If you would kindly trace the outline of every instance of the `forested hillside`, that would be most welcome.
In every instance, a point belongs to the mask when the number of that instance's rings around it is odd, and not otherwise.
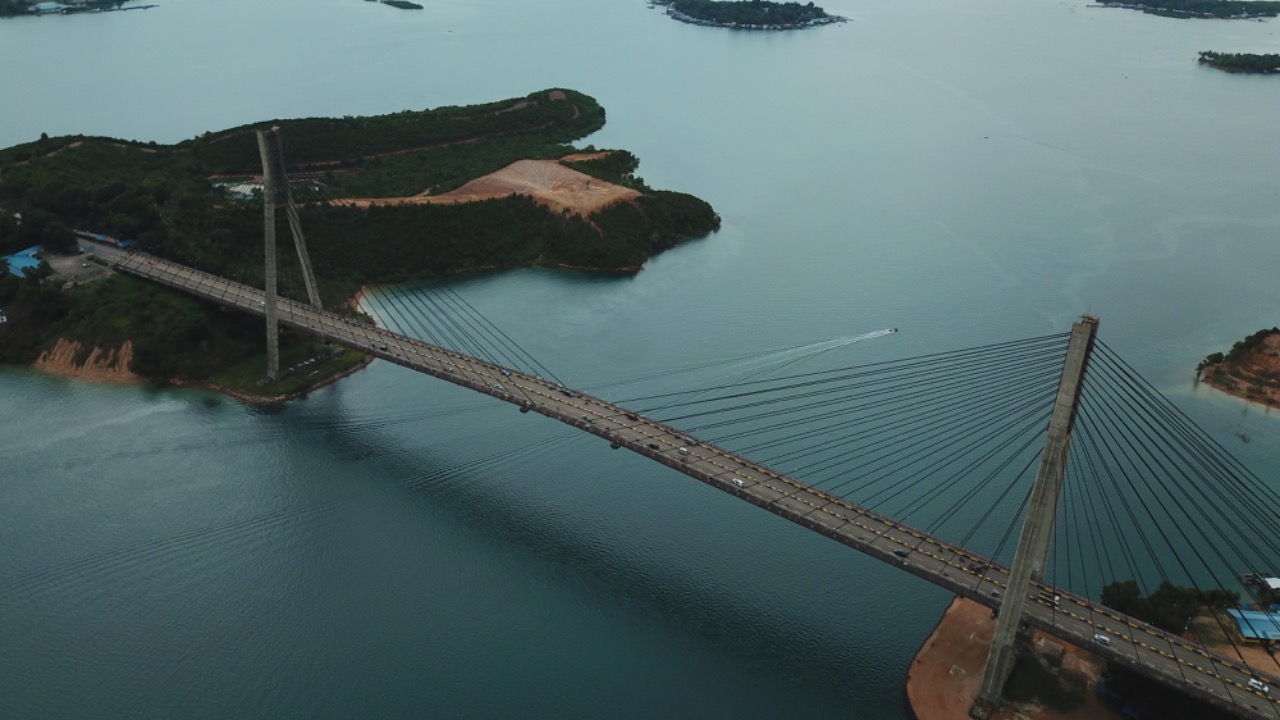
[[[538,264],[633,273],[654,253],[718,229],[719,218],[707,203],[687,194],[651,190],[634,174],[639,161],[625,150],[565,165],[643,194],[586,215],[552,208],[520,194],[446,205],[394,204],[369,207],[333,204],[335,198],[405,196],[446,191],[524,158],[554,159],[578,152],[570,143],[602,127],[605,110],[592,98],[570,90],[550,90],[484,105],[404,112],[375,117],[276,120],[210,133],[172,146],[95,137],[49,137],[0,151],[0,256],[37,244],[54,251],[75,251],[75,229],[133,241],[143,250],[262,288],[262,202],[238,183],[251,187],[261,169],[255,129],[280,128],[289,177],[327,307],[339,307],[363,284],[413,280],[454,273]],[[52,281],[0,279],[0,302],[12,321],[0,327],[0,361],[27,362],[59,336],[101,345],[135,340],[137,371],[157,379],[201,376],[254,350],[261,322],[237,317],[124,280],[62,291]],[[306,298],[288,241],[280,243],[281,294]],[[202,362],[178,361],[166,355],[199,354]]]

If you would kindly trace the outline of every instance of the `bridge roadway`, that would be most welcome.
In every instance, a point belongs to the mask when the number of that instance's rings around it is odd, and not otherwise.
[[[623,447],[994,610],[1006,586],[1009,568],[792,478],[621,407],[532,376],[287,299],[278,298],[279,322],[374,356],[517,405],[524,412],[533,411],[607,440],[613,448]],[[1258,676],[1248,666],[1068,592],[1043,585],[1028,595],[1023,619],[1029,625],[1246,718],[1280,718],[1280,706],[1269,694],[1248,688],[1248,679]],[[152,256],[94,244],[97,254],[118,269],[251,314],[264,315],[264,291]],[[1058,605],[1040,596],[1060,596]]]

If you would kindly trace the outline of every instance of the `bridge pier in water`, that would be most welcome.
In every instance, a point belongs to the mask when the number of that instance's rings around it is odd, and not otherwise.
[[[1066,467],[1068,450],[1080,392],[1098,323],[1098,317],[1086,316],[1073,326],[1059,387],[1044,446],[1004,596],[1001,601],[994,634],[977,700],[969,714],[975,718],[984,718],[1001,703],[1004,686],[1012,670],[1023,612],[1031,580],[1041,580],[1046,563]]]
[[[257,130],[257,137],[263,170],[264,226],[265,263],[264,274],[264,314],[266,319],[267,357],[266,383],[279,380],[279,365],[277,291],[277,263],[275,229],[276,206],[284,205],[311,305],[318,310],[323,309],[302,230],[296,206],[292,199],[287,175],[284,169],[284,161],[278,126],[265,131]]]

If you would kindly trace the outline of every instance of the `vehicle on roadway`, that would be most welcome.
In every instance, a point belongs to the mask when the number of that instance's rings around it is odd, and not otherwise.
[[[1038,594],[1037,598],[1042,601],[1051,604],[1056,607],[1060,607],[1061,596],[1057,594],[1042,590]]]
[[[894,555],[901,558],[906,558],[908,555],[908,551],[901,549],[897,549],[893,551]]]
[[[745,487],[745,482],[740,478],[734,477],[730,479],[734,485],[740,488]]]
[[[649,442],[651,443],[647,443],[647,447],[652,450],[658,450],[661,448],[655,443]]]
[[[1109,646],[1111,642],[1111,638],[1104,634],[1099,633],[1093,636],[1094,641],[1100,644],[1100,645]]]
[[[1252,690],[1258,691],[1264,694],[1269,694],[1269,687],[1256,678],[1250,678],[1247,683],[1248,687]]]

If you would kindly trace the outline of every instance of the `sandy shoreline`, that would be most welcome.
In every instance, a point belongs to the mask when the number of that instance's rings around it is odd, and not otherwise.
[[[1280,389],[1269,388],[1270,392],[1264,395],[1256,395],[1242,392],[1238,389],[1231,389],[1215,382],[1207,376],[1201,376],[1200,381],[1217,391],[1235,398],[1254,404],[1269,408],[1280,408]]]
[[[906,701],[910,714],[917,720],[969,720],[968,712],[977,696],[995,626],[989,609],[977,603],[957,597],[952,602],[915,657],[909,670],[905,688]],[[1085,698],[1079,707],[1069,715],[1035,705],[1008,703],[990,715],[991,720],[1120,720],[1120,716],[1099,703],[1093,691],[1096,679],[1100,673],[1101,660],[1074,646],[1061,643],[1036,632],[1037,648],[1043,643],[1057,643],[1063,647],[1064,666],[1089,678]]]

